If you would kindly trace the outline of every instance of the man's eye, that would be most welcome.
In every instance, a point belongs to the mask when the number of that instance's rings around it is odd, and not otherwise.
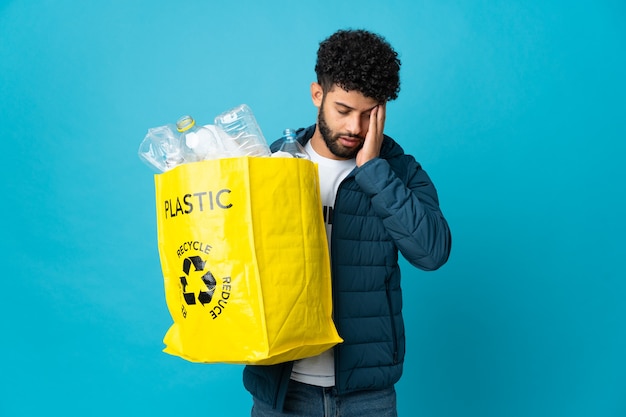
[[[337,110],[339,114],[344,115],[346,115],[350,112],[346,110]]]

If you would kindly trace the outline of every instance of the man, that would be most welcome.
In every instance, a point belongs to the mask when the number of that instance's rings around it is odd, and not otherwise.
[[[344,342],[317,357],[271,366],[247,366],[244,371],[244,385],[253,396],[252,416],[397,416],[394,384],[401,378],[405,347],[398,251],[413,265],[424,270],[435,270],[446,262],[450,253],[451,237],[447,223],[439,207],[437,191],[421,166],[384,132],[387,101],[395,99],[400,89],[399,71],[400,63],[397,54],[383,37],[364,30],[340,30],[322,42],[318,51],[316,67],[317,81],[311,84],[312,101],[318,109],[317,124],[298,131],[298,140],[319,166],[321,191],[331,254],[333,297],[333,319]],[[271,146],[274,152],[281,146],[278,141]]]

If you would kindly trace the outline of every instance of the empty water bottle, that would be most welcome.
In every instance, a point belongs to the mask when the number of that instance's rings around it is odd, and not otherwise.
[[[283,142],[280,147],[279,150],[275,155],[278,156],[285,156],[289,155],[292,157],[311,160],[309,155],[304,148],[296,139],[296,132],[291,129],[285,129],[283,133]]]
[[[226,156],[224,149],[219,138],[216,137],[211,130],[203,126],[198,126],[195,121],[191,116],[186,115],[180,118],[177,122],[177,129],[181,136],[183,157],[186,162],[195,162],[210,159],[214,159]]]
[[[164,172],[184,163],[181,145],[180,135],[176,132],[176,127],[171,124],[149,129],[147,134],[141,143],[138,152],[139,158],[148,165],[159,172]]]
[[[234,141],[241,155],[258,156],[269,156],[271,152],[258,124],[251,110],[246,104],[242,104],[217,116],[214,122],[224,142],[230,141]]]

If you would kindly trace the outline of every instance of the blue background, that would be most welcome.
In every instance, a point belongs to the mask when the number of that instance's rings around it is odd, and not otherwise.
[[[425,273],[403,265],[408,353],[404,377],[397,386],[401,416],[626,416],[625,190],[623,164],[626,147],[626,4],[622,1],[465,1],[459,0],[268,2],[143,1],[123,0],[82,2],[33,0],[0,2],[1,255],[3,262],[0,314],[0,416],[78,415],[248,415],[251,402],[240,381],[241,366],[193,364],[161,352],[163,335],[171,323],[165,303],[157,249],[152,172],[137,158],[137,147],[149,128],[166,124],[187,113],[208,124],[219,113],[244,102],[251,106],[268,140],[279,136],[283,128],[310,125],[317,115],[308,95],[318,43],[338,28],[366,28],[383,34],[402,55],[402,90],[398,100],[389,104],[386,130],[422,163],[435,182],[455,239],[451,259],[439,272]]]

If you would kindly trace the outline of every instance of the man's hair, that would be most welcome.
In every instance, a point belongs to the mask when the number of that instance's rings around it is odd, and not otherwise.
[[[396,99],[400,90],[400,83],[399,72],[401,63],[397,53],[382,36],[363,30],[340,30],[321,42],[318,50],[315,71],[317,75],[318,82],[322,87],[324,92],[329,92],[336,84],[347,91],[355,90],[367,97],[372,98],[381,103]]]

